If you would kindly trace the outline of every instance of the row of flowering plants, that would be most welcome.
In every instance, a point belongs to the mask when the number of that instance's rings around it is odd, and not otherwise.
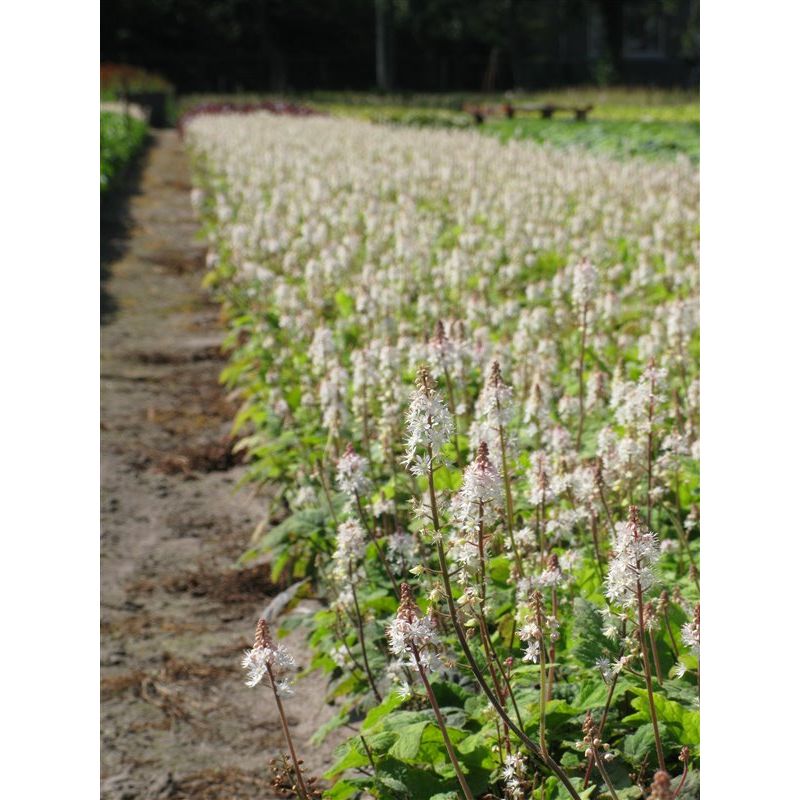
[[[618,162],[575,151],[499,143],[462,131],[413,131],[324,118],[298,119],[257,113],[191,118],[185,129],[196,167],[195,206],[203,218],[209,249],[207,280],[226,305],[231,358],[223,376],[242,404],[235,424],[249,456],[249,481],[273,485],[286,510],[283,523],[260,531],[242,563],[269,563],[274,581],[312,586],[327,601],[308,626],[314,668],[327,671],[339,712],[314,743],[345,724],[354,735],[337,750],[323,783],[303,773],[302,752],[284,725],[289,755],[276,769],[275,786],[298,797],[362,798],[688,798],[699,794],[699,589],[698,174],[689,163]],[[252,686],[267,684],[282,715],[292,673],[289,660],[263,622],[244,663]],[[288,615],[283,626],[308,624]]]

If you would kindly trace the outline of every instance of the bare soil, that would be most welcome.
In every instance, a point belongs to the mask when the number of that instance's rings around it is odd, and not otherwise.
[[[218,310],[201,287],[205,254],[189,202],[190,174],[186,156],[175,131],[158,132],[139,169],[129,177],[128,192],[105,203],[102,211],[101,452],[101,797],[116,800],[140,798],[272,798],[267,763],[285,751],[278,718],[266,688],[247,689],[238,660],[251,641],[259,612],[277,591],[264,568],[240,571],[231,566],[266,513],[270,491],[256,497],[251,489],[234,490],[243,473],[230,433],[235,408],[217,381],[224,362],[220,349],[223,333]],[[310,747],[309,736],[335,712],[326,702],[324,678],[315,673],[299,681],[295,697],[286,701],[291,727],[310,774],[319,774],[329,762],[331,746]],[[309,664],[303,633],[297,631],[285,639],[301,668]],[[312,613],[318,607],[310,600],[301,601],[299,612]]]

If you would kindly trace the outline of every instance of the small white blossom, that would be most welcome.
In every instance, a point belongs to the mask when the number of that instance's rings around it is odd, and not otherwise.
[[[658,539],[654,533],[643,531],[636,515],[633,513],[628,521],[617,524],[613,544],[614,555],[610,562],[609,571],[606,581],[606,595],[611,602],[627,607],[636,604],[639,590],[645,593],[653,584],[655,579],[652,568],[657,563],[660,553]]]
[[[413,393],[406,418],[406,466],[413,464],[412,471],[416,474],[425,474],[432,466],[430,457],[436,458],[441,452],[443,445],[451,440],[453,433],[453,421],[449,411],[431,384],[433,379],[425,368],[420,368],[417,390]],[[416,451],[421,447],[427,451],[421,459]]]
[[[337,462],[337,472],[336,479],[338,488],[343,492],[354,498],[358,495],[363,495],[369,488],[370,483],[366,473],[368,464],[367,459],[357,454],[352,445],[348,444],[343,454]]]
[[[273,678],[276,682],[274,688],[283,696],[287,696],[291,692],[286,673],[294,668],[295,663],[293,658],[283,645],[274,645],[266,621],[261,619],[257,625],[255,640],[253,648],[245,652],[241,661],[242,666],[248,673],[246,685],[250,687],[254,687],[264,680],[271,673]]]
[[[334,553],[333,559],[337,575],[341,578],[346,578],[352,564],[359,561],[363,558],[366,545],[366,532],[358,520],[352,518],[346,520],[339,525],[337,531],[336,549]]]

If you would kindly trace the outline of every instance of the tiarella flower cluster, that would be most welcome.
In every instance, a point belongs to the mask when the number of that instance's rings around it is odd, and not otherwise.
[[[441,670],[444,666],[440,658],[441,641],[435,620],[429,615],[421,616],[419,610],[414,601],[410,586],[404,582],[401,587],[401,602],[396,616],[387,627],[387,634],[390,650],[403,665],[423,669],[427,672]]]
[[[387,550],[386,554],[387,560],[396,575],[403,575],[414,562],[418,555],[418,549],[416,540],[412,535],[404,531],[396,531],[389,535],[387,541]]]
[[[700,647],[700,607],[698,603],[694,610],[693,618],[682,626],[681,633],[681,637],[684,645],[690,648],[695,654],[699,653]]]
[[[611,603],[627,607],[634,606],[641,594],[648,591],[653,585],[655,580],[653,569],[659,560],[660,549],[657,537],[654,533],[644,530],[636,512],[633,508],[627,522],[617,523],[613,545],[613,553],[606,582],[606,595]]]
[[[416,391],[412,395],[406,418],[406,454],[405,463],[415,475],[425,475],[439,456],[444,445],[451,440],[453,433],[453,422],[451,414],[434,387],[433,379],[426,367],[422,367],[418,370]]]
[[[509,753],[505,759],[502,774],[508,796],[514,800],[523,800],[526,796],[528,788],[527,783],[527,766],[524,757],[518,753]]]
[[[560,637],[560,624],[555,616],[544,614],[542,596],[538,591],[533,591],[530,605],[522,606],[519,613],[523,620],[518,631],[518,636],[525,645],[523,660],[537,665],[540,661],[542,651],[548,642],[556,642]]]
[[[336,547],[333,558],[334,566],[334,573],[339,579],[346,580],[351,572],[364,556],[364,551],[366,546],[367,536],[362,524],[358,520],[350,518],[346,520],[339,525],[337,530]]]
[[[242,659],[242,666],[247,672],[246,686],[254,687],[263,681],[274,687],[280,696],[288,696],[293,693],[287,674],[294,669],[295,665],[294,659],[283,645],[275,645],[271,637],[268,625],[264,619],[260,619],[257,626],[253,648],[246,651]]]
[[[558,555],[553,553],[549,558],[545,569],[538,578],[538,585],[544,588],[556,588],[562,586],[566,581],[566,577],[560,566]]]
[[[582,310],[593,298],[596,292],[598,280],[598,276],[596,268],[586,258],[574,267],[573,274],[572,302],[577,309]]]
[[[453,517],[459,530],[468,537],[473,537],[482,525],[488,527],[497,519],[496,508],[502,502],[503,492],[502,480],[496,468],[490,459],[488,445],[481,441],[475,460],[464,470],[462,487],[453,500],[452,509]]]
[[[338,459],[336,478],[338,488],[352,498],[363,495],[368,491],[370,484],[367,475],[368,461],[354,451],[352,444],[348,444],[343,455]]]
[[[513,412],[513,391],[503,380],[499,362],[492,361],[487,377],[476,404],[475,419],[470,430],[471,445],[477,450],[480,442],[487,442],[491,452],[501,453],[504,447],[508,453],[511,446],[509,427]]]

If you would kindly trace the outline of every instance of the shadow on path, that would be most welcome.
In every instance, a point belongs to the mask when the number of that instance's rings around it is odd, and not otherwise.
[[[149,135],[138,155],[121,176],[114,187],[101,197],[100,218],[100,319],[101,325],[107,324],[118,310],[118,306],[112,294],[108,291],[107,284],[111,276],[111,265],[123,257],[127,249],[131,224],[130,204],[133,197],[141,193],[141,180],[148,151],[153,143],[153,136]]]

